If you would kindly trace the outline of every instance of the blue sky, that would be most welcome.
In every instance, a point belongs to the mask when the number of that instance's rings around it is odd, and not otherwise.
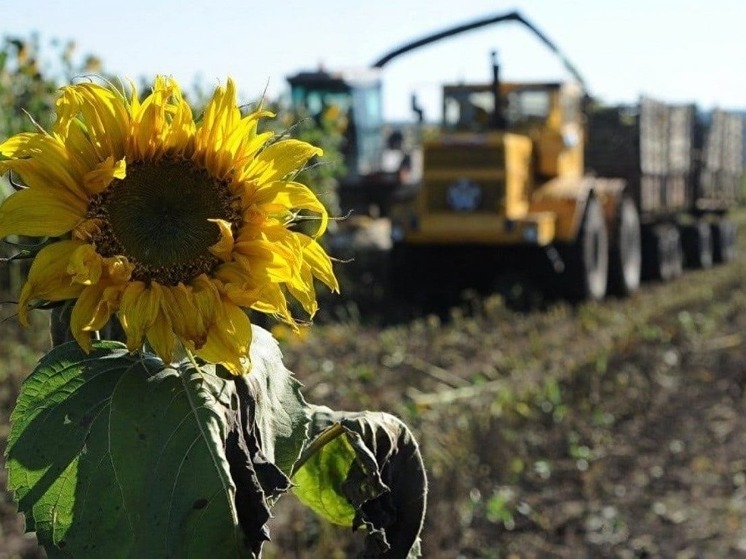
[[[35,30],[45,43],[53,38],[76,41],[80,53],[93,53],[103,59],[106,71],[126,77],[152,76],[158,73],[172,75],[188,87],[198,77],[207,87],[233,76],[245,101],[256,99],[266,88],[271,98],[286,91],[286,76],[304,69],[316,69],[321,63],[329,70],[363,67],[396,46],[430,32],[483,16],[517,9],[556,42],[584,75],[592,94],[608,102],[633,102],[641,93],[672,102],[697,102],[701,107],[746,108],[746,2],[735,0],[692,1],[688,0],[539,0],[508,3],[496,0],[381,0],[374,2],[347,0],[220,1],[126,0],[114,3],[89,0],[20,0],[4,6],[0,34],[26,36]],[[430,118],[438,117],[438,86],[445,81],[489,81],[489,51],[498,49],[504,79],[560,79],[566,75],[557,61],[519,24],[494,26],[415,51],[392,62],[383,72],[385,112],[388,118],[408,119],[410,93],[417,92]]]

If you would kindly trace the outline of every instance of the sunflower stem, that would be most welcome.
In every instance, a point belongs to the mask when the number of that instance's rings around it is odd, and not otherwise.
[[[306,449],[302,453],[298,460],[294,465],[292,469],[293,475],[304,466],[307,461],[322,448],[346,432],[340,423],[335,423],[318,435]]]
[[[183,349],[187,357],[194,369],[201,372],[201,370],[196,360],[196,358],[192,352],[187,348],[185,344],[181,343]]]

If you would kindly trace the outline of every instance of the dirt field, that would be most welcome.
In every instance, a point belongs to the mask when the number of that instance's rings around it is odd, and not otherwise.
[[[429,507],[422,543],[425,558],[637,557],[692,558],[746,557],[746,264],[743,254],[735,263],[705,271],[690,271],[670,284],[647,284],[632,298],[578,306],[556,303],[540,310],[519,313],[506,308],[501,298],[466,296],[442,318],[432,315],[385,326],[349,305],[337,313],[338,319],[313,327],[307,339],[284,342],[285,361],[305,385],[306,399],[340,409],[379,409],[397,414],[411,425],[421,445],[430,478]],[[361,537],[317,521],[290,496],[281,500],[271,527],[274,542],[265,548],[265,557],[353,557]],[[0,452],[4,449],[8,418],[21,380],[43,349],[43,339],[18,330],[13,320],[0,323]],[[21,536],[22,524],[7,493],[0,492],[0,557],[39,557],[31,537]],[[746,250],[746,238],[741,234],[742,255]],[[376,306],[379,319],[385,301]],[[0,470],[0,487],[4,487],[4,471]]]

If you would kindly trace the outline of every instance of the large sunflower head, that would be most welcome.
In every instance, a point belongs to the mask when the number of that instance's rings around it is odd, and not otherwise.
[[[307,186],[295,181],[295,176],[320,149],[295,139],[279,138],[256,129],[261,118],[273,116],[265,110],[243,115],[237,106],[234,82],[216,89],[201,118],[195,119],[176,81],[159,76],[150,95],[141,100],[134,85],[129,96],[113,87],[84,82],[63,88],[56,107],[57,118],[51,132],[21,133],[0,144],[0,173],[11,171],[25,185],[0,204],[0,239],[11,234],[53,238],[35,257],[19,301],[19,318],[26,324],[30,302],[75,300],[70,323],[72,333],[86,351],[91,347],[90,337],[116,314],[126,334],[128,348],[135,352],[146,340],[164,361],[170,362],[179,343],[208,362],[221,363],[235,374],[245,373],[252,329],[245,308],[276,315],[294,325],[288,306],[288,295],[298,300],[309,316],[316,312],[315,277],[335,291],[339,289],[329,258],[316,239],[327,229],[327,211]],[[318,228],[311,236],[295,228],[299,215],[317,217]]]

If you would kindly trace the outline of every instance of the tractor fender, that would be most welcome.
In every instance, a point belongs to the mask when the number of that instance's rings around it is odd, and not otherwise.
[[[587,202],[592,196],[597,198],[602,205],[607,229],[616,217],[617,211],[625,189],[626,183],[623,179],[607,179],[590,176],[580,177],[558,177],[549,181],[536,190],[532,196],[529,211],[534,212],[553,212],[556,217],[556,241],[570,243],[576,239],[580,229]]]

